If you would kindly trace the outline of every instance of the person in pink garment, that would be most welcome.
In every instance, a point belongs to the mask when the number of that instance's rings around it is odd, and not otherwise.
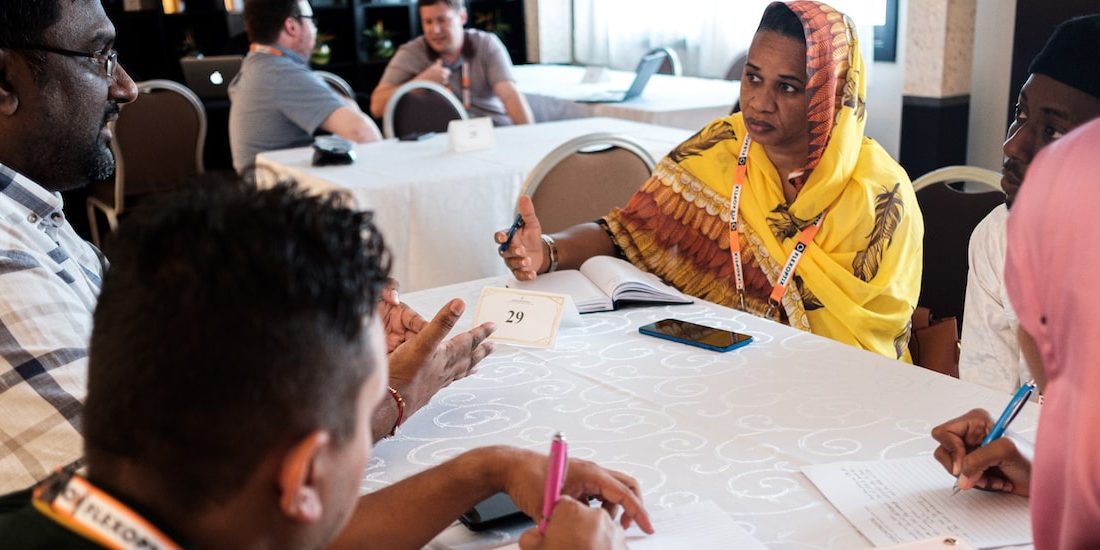
[[[1100,256],[1080,249],[1100,238],[1100,227],[1094,221],[1093,207],[1100,199],[1100,187],[1094,182],[1100,171],[1100,122],[1091,122],[1042,155],[1026,177],[1043,184],[1022,189],[1018,209],[1009,220],[1005,279],[1010,299],[1020,320],[1020,341],[1031,372],[1044,392],[1045,399],[1039,425],[1031,491],[1033,528],[1037,548],[1080,548],[1100,546],[1100,498],[1100,442],[1096,432],[1100,419],[1100,341],[1095,332],[1100,323],[1100,287],[1088,283],[1100,270]]]
[[[1084,125],[1042,151],[1029,169],[1023,186],[1008,222],[1008,245],[1004,277],[1009,298],[1020,320],[1019,341],[1030,371],[1044,396],[1033,463],[1024,458],[1005,437],[984,447],[976,446],[993,425],[987,412],[976,410],[936,428],[932,433],[941,444],[935,454],[947,469],[958,475],[960,489],[980,488],[1029,495],[1035,548],[1100,548],[1100,450],[1097,428],[1100,422],[1100,345],[1095,332],[1100,323],[1100,286],[1089,283],[1100,270],[1100,256],[1090,250],[1092,243],[1100,239],[1100,225],[1094,223],[1094,205],[1100,202],[1100,187],[1094,181],[1100,173],[1100,119]]]

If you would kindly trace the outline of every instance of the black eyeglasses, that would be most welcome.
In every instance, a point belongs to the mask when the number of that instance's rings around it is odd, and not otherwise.
[[[25,45],[17,47],[20,49],[42,51],[72,57],[82,57],[95,60],[102,67],[107,78],[111,78],[117,66],[118,52],[113,49],[90,53],[42,45]]]
[[[313,15],[297,15],[296,18],[300,20],[305,19],[307,19],[314,23],[315,27],[316,25],[316,17]]]

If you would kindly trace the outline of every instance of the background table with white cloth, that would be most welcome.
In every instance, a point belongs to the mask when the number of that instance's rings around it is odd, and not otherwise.
[[[582,103],[574,100],[602,90],[628,90],[636,73],[606,69],[607,82],[588,84],[581,84],[586,68],[581,66],[532,64],[515,66],[513,72],[519,90],[525,95],[538,122],[599,116],[613,117],[687,129],[696,131],[715,119],[728,115],[739,96],[740,84],[736,81],[654,74],[640,96],[621,103]]]
[[[553,434],[560,430],[568,437],[570,455],[626,472],[639,480],[648,507],[672,507],[710,499],[769,548],[865,548],[871,544],[832,506],[799,470],[802,465],[840,461],[903,458],[931,453],[936,446],[929,433],[933,426],[977,406],[998,413],[1009,396],[711,303],[699,301],[690,305],[637,308],[581,316],[581,326],[561,328],[555,349],[537,350],[501,346],[483,361],[476,373],[445,388],[404,424],[397,436],[377,443],[361,489],[368,491],[396,482],[469,449],[492,444],[510,444],[546,453]],[[754,343],[733,352],[717,353],[640,335],[637,327],[669,316],[753,335]],[[505,282],[503,277],[402,295],[404,301],[421,312],[433,312],[452,296],[464,297],[472,308],[482,287]],[[502,532],[476,538],[457,524],[435,539],[432,548],[489,548],[501,542]],[[1033,440],[1040,406],[1028,405],[1013,424],[1013,430]],[[455,330],[467,330],[471,319],[468,313]]]
[[[403,290],[414,290],[507,273],[492,239],[493,232],[509,227],[521,188],[529,172],[553,149],[572,138],[594,132],[611,132],[637,139],[656,160],[691,135],[689,131],[610,118],[593,118],[495,129],[495,148],[461,153],[449,152],[447,135],[439,135],[417,142],[384,141],[356,146],[356,163],[343,166],[311,167],[312,148],[306,147],[259,154],[256,164],[295,178],[301,185],[318,192],[343,191],[353,197],[358,207],[375,211],[376,224],[394,255],[394,277],[400,281]]]

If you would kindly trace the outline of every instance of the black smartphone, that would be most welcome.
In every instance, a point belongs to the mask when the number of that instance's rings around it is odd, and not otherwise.
[[[474,531],[480,531],[488,529],[510,527],[530,520],[515,504],[508,494],[502,492],[494,495],[482,501],[460,516],[459,520],[470,529]]]
[[[423,132],[412,132],[402,135],[398,137],[399,141],[419,141],[427,139],[433,137],[436,133],[432,131],[425,131]]]
[[[651,336],[720,352],[727,352],[744,346],[752,342],[752,336],[726,330],[719,329],[681,320],[669,318],[640,327],[639,332]]]

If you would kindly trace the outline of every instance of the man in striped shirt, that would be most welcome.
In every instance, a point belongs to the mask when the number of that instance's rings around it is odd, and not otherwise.
[[[136,98],[137,86],[121,66],[113,49],[114,31],[98,0],[7,2],[0,12],[0,494],[27,487],[57,468],[76,461],[81,456],[80,413],[86,390],[86,358],[93,313],[106,261],[99,251],[76,235],[64,215],[60,192],[113,176],[115,161],[110,149],[111,131],[107,124],[117,117],[120,105]]]

